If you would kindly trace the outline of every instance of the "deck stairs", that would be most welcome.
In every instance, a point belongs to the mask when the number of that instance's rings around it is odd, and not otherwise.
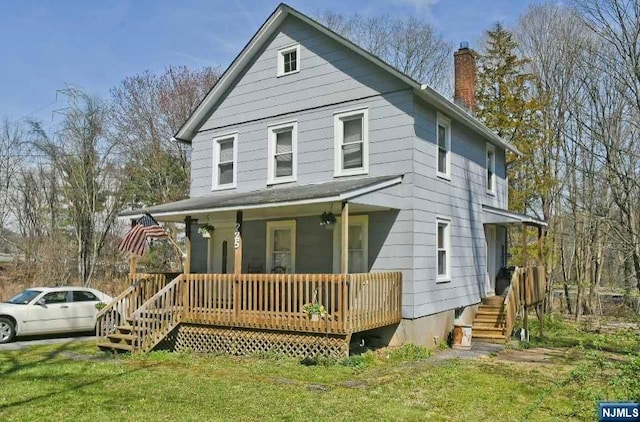
[[[489,343],[506,343],[509,338],[509,333],[507,333],[507,315],[504,303],[506,298],[503,296],[492,296],[483,299],[479,307],[473,322],[472,339],[474,341]]]

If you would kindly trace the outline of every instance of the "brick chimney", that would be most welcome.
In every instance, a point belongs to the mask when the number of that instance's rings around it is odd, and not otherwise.
[[[476,59],[475,52],[470,49],[467,42],[462,42],[459,49],[454,54],[454,78],[455,76],[454,102],[473,112],[476,106],[475,92],[476,86]]]

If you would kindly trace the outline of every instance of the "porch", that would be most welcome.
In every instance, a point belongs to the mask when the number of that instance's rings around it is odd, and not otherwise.
[[[348,354],[350,337],[353,333],[400,323],[401,317],[402,274],[398,272],[355,274],[180,274],[168,283],[163,274],[147,274],[139,278],[134,284],[99,313],[97,328],[98,347],[104,350],[144,353],[156,348],[249,354],[257,352],[278,352],[293,356],[304,356],[320,354],[343,356]],[[316,319],[303,310],[308,303],[320,303],[326,312]],[[163,284],[164,286],[138,306],[131,306],[141,302],[148,290]]]

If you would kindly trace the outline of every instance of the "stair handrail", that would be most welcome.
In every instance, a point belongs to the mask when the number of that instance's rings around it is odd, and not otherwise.
[[[522,268],[516,267],[513,272],[507,294],[504,302],[506,331],[505,334],[507,339],[511,337],[512,332],[516,316],[519,311],[521,306],[520,295],[520,279],[522,272]]]
[[[142,294],[147,284],[150,284],[153,292],[158,286],[164,282],[164,274],[135,273],[137,274],[130,274],[128,278],[132,281],[131,285],[103,308],[98,311],[96,318],[96,337],[99,339],[108,335],[110,331],[114,331],[116,326],[121,325],[130,315],[137,306],[138,302],[147,300],[145,296],[137,297],[138,293]],[[111,317],[109,321],[104,321],[107,316]]]
[[[184,285],[184,275],[180,274],[164,287],[139,307],[130,316],[132,331],[138,338],[134,345],[136,352],[145,353],[151,350],[182,321],[182,291],[181,289]]]

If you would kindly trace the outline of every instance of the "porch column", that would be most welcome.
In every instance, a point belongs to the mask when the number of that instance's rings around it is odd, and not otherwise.
[[[349,212],[349,203],[345,201],[342,205],[341,224],[342,224],[341,231],[341,267],[342,273],[347,274],[348,272],[348,254],[349,224],[348,220]]]
[[[234,237],[234,249],[235,253],[234,260],[234,274],[242,274],[242,233],[243,215],[243,211],[237,211],[236,216],[236,221]]]
[[[130,254],[129,265],[129,274],[131,275],[135,275],[137,272],[137,261],[138,257],[136,255],[132,254]]]
[[[186,275],[190,273],[191,249],[191,238],[192,220],[190,216],[186,216],[185,219],[185,251],[186,255],[185,257],[185,261],[183,265],[183,270]]]

